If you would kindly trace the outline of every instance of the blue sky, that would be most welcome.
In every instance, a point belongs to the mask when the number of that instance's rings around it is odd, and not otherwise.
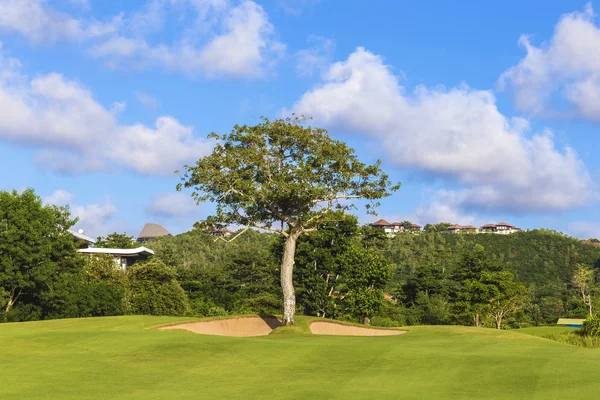
[[[146,222],[159,222],[173,233],[183,232],[211,213],[211,205],[194,205],[188,193],[174,192],[178,179],[173,171],[211,152],[207,133],[228,131],[235,123],[255,124],[262,115],[274,118],[296,111],[314,117],[314,124],[327,128],[333,137],[348,141],[367,162],[382,158],[384,169],[404,186],[383,202],[379,216],[391,220],[410,220],[421,224],[444,221],[476,225],[504,220],[523,228],[546,227],[584,238],[600,235],[600,214],[597,210],[600,167],[595,151],[600,115],[600,28],[593,3],[578,1],[479,2],[473,1],[372,2],[317,0],[236,1],[232,0],[125,0],[106,2],[95,0],[0,0],[0,189],[34,188],[48,203],[69,204],[85,233],[94,236],[116,231],[137,235]],[[373,220],[358,211],[362,223]]]

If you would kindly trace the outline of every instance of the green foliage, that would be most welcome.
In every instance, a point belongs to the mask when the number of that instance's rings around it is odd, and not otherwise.
[[[443,232],[447,232],[448,229],[452,224],[448,222],[441,222],[443,223],[431,224],[426,224],[424,227],[424,231],[428,233]]]
[[[43,293],[44,311],[43,318],[47,319],[104,316],[122,315],[126,313],[126,291],[125,287],[108,281],[86,282],[79,276],[72,276],[61,280],[59,284],[50,292]]]
[[[250,230],[231,243],[216,240],[198,229],[172,237],[165,237],[144,243],[155,251],[156,256],[177,271],[177,279],[189,297],[194,315],[210,316],[233,313],[242,311],[258,313],[265,309],[265,300],[277,298],[281,302],[278,274],[279,266],[272,252],[272,247],[278,236]],[[280,303],[274,311],[280,313]]]
[[[130,311],[135,314],[156,315],[185,315],[189,310],[188,298],[176,279],[176,272],[173,268],[168,267],[159,259],[150,259],[149,261],[135,264],[129,271],[130,299]]]
[[[294,279],[297,287],[297,304],[302,307],[306,315],[341,317],[340,313],[349,316],[355,321],[373,316],[382,304],[383,298],[383,290],[389,277],[389,263],[377,249],[368,246],[374,242],[361,240],[361,230],[358,226],[356,217],[340,212],[332,213],[330,220],[323,224],[318,231],[299,239],[296,251]],[[282,240],[276,248],[277,257],[281,252],[283,245]]]
[[[20,302],[25,302],[31,305],[19,308],[19,317],[12,316],[13,319],[31,319],[35,316],[23,316],[26,309],[39,310],[40,306],[34,304],[44,292],[51,290],[62,274],[74,273],[81,268],[81,259],[77,256],[74,238],[67,230],[77,221],[71,218],[68,208],[43,204],[41,199],[31,188],[20,193],[0,191],[0,287],[1,301],[4,305],[3,312],[4,320],[8,319],[11,308]],[[41,314],[35,310],[36,316]]]
[[[195,189],[193,195],[198,202],[213,201],[217,203],[216,218],[207,218],[208,223],[238,224],[248,226],[259,224],[270,228],[276,222],[286,223],[293,228],[309,228],[317,225],[325,214],[315,214],[314,207],[317,202],[333,202],[339,210],[351,207],[338,201],[345,198],[364,198],[373,201],[390,195],[390,191],[398,189],[399,185],[392,185],[387,176],[381,170],[379,161],[373,165],[362,164],[351,149],[345,143],[331,139],[326,130],[302,125],[305,120],[298,118],[277,119],[273,121],[263,118],[261,123],[254,126],[236,125],[230,133],[219,135],[212,133],[209,137],[218,140],[211,154],[199,160],[192,166],[186,166],[179,189],[183,187]],[[369,210],[377,203],[368,205]]]
[[[581,333],[586,336],[596,336],[600,337],[600,317],[594,316],[589,316],[584,322],[581,329]]]
[[[600,265],[600,248],[549,230],[536,230],[505,235],[457,235],[430,231],[419,235],[398,235],[390,241],[384,252],[392,264],[392,276],[387,286],[387,292],[395,295],[407,308],[410,323],[421,323],[423,311],[415,301],[420,292],[430,295],[440,295],[453,303],[467,278],[459,276],[466,270],[461,259],[466,252],[475,258],[476,246],[480,245],[479,251],[489,266],[495,265],[499,271],[509,271],[514,275],[514,279],[527,287],[527,296],[518,296],[521,311],[516,310],[506,317],[506,323],[516,326],[526,323],[535,325],[553,323],[560,317],[582,318],[589,313],[578,289],[572,283],[573,272],[580,263],[596,266]],[[453,308],[451,323],[472,324],[473,313],[470,318],[465,307]],[[481,312],[482,324],[489,315],[482,306]],[[476,291],[478,283],[473,280],[468,288]]]
[[[98,237],[96,242],[96,246],[102,248],[120,248],[122,249],[135,248],[139,246],[133,236],[129,236],[125,233],[119,233],[115,232],[109,234],[105,237]]]

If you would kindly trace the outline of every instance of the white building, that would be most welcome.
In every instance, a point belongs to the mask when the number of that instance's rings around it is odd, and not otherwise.
[[[487,224],[482,226],[480,230],[483,233],[505,234],[509,234],[520,231],[522,230],[505,222],[502,222],[497,224]]]

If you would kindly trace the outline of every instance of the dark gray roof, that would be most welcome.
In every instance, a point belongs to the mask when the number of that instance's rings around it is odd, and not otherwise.
[[[138,239],[153,238],[171,235],[165,228],[160,225],[152,223],[147,223],[142,230],[138,236]]]

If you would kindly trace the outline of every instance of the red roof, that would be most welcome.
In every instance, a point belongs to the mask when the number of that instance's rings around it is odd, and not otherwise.
[[[373,226],[390,226],[393,225],[388,222],[388,221],[381,219],[371,224]]]
[[[456,224],[457,225],[452,225],[448,227],[449,230],[464,229],[477,229],[477,228],[471,225],[463,226]]]
[[[493,228],[497,226],[496,224],[486,224],[481,227],[483,228]]]
[[[410,227],[415,228],[419,228],[420,230],[421,226],[419,225],[414,223],[410,225],[412,226]]]
[[[497,224],[497,226],[502,226],[513,227],[513,226],[505,222],[500,222],[502,223]]]

